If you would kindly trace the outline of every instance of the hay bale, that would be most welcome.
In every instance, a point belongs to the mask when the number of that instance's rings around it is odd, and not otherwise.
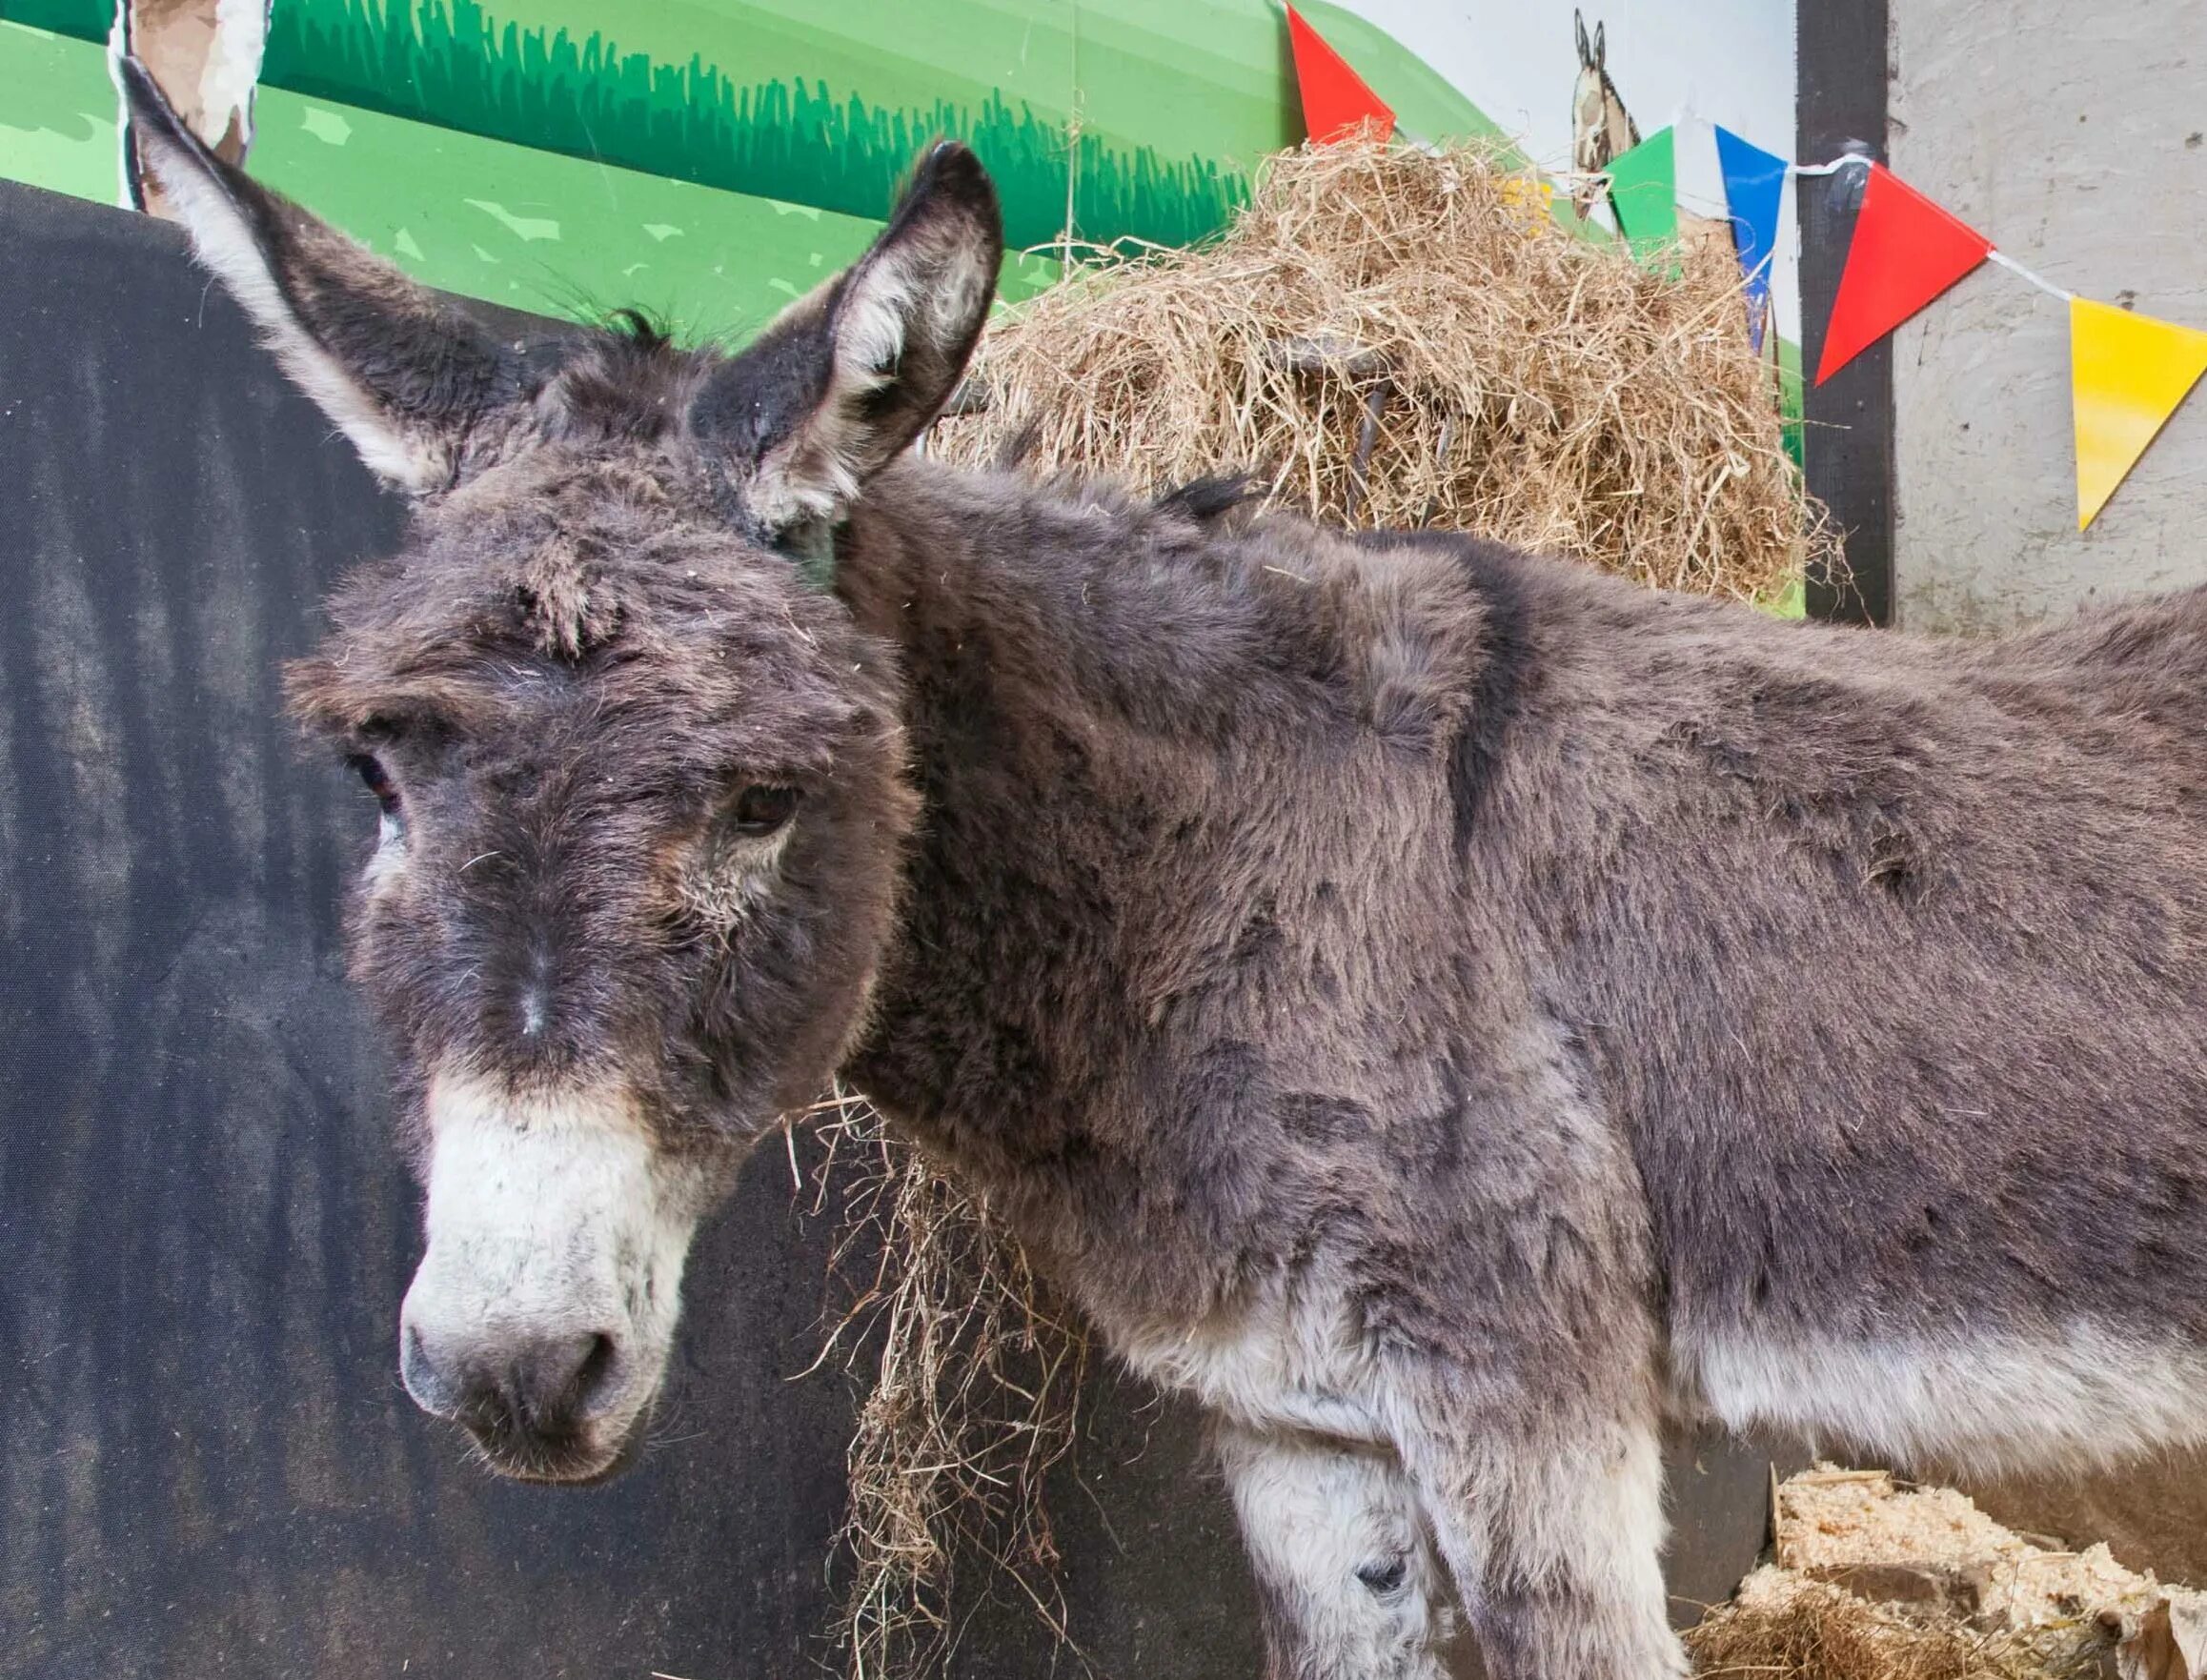
[[[1349,525],[1458,528],[1590,562],[1652,584],[1748,599],[1773,597],[1832,545],[1785,450],[1773,366],[1749,345],[1736,259],[1704,241],[1652,265],[1569,230],[1549,213],[1541,182],[1505,168],[1490,148],[1424,151],[1345,143],[1280,154],[1262,174],[1251,202],[1219,242],[1091,268],[1008,314],[982,342],[961,411],[937,426],[936,446],[950,458],[982,465],[1014,445],[1039,469],[1116,476],[1154,489],[1228,468],[1261,472],[1277,504]]]

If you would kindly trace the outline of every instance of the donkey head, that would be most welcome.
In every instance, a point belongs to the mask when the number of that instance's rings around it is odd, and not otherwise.
[[[120,64],[142,154],[205,262],[227,283],[290,374],[376,472],[415,498],[404,551],[356,572],[332,597],[330,638],[289,675],[295,710],[354,765],[379,806],[380,837],[350,911],[352,962],[398,1053],[408,1140],[427,1194],[427,1247],[401,1314],[401,1372],[423,1407],[465,1424],[496,1468],[544,1479],[589,1479],[619,1463],[663,1379],[692,1231],[762,1131],[819,1094],[858,1025],[894,916],[901,849],[914,820],[891,650],[861,633],[831,589],[837,526],[867,479],[913,440],[950,394],[986,317],[1002,247],[996,197],[976,159],[956,146],[934,151],[873,250],[733,357],[678,350],[641,324],[570,340],[548,358],[503,344],[388,267],[214,156],[176,121],[141,70]]]

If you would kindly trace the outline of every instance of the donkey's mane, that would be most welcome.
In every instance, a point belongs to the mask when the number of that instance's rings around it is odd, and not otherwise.
[[[655,354],[675,345],[675,335],[670,324],[663,318],[640,306],[630,305],[611,310],[602,323],[602,330],[610,336],[642,353]]]

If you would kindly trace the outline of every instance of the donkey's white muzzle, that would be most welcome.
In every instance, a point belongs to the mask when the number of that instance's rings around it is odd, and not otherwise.
[[[563,1481],[601,1473],[618,1458],[662,1381],[678,1313],[680,1274],[698,1213],[683,1172],[661,1159],[633,1103],[616,1090],[513,1092],[448,1072],[431,1082],[427,1116],[432,1142],[426,1217],[428,1245],[402,1308],[400,1367],[408,1391],[425,1410],[466,1426],[497,1469]]]

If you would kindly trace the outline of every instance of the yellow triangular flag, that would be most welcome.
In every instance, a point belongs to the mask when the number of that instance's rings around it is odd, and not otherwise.
[[[2079,530],[2088,526],[2207,368],[2207,334],[2075,296],[2071,301],[2073,385]]]

